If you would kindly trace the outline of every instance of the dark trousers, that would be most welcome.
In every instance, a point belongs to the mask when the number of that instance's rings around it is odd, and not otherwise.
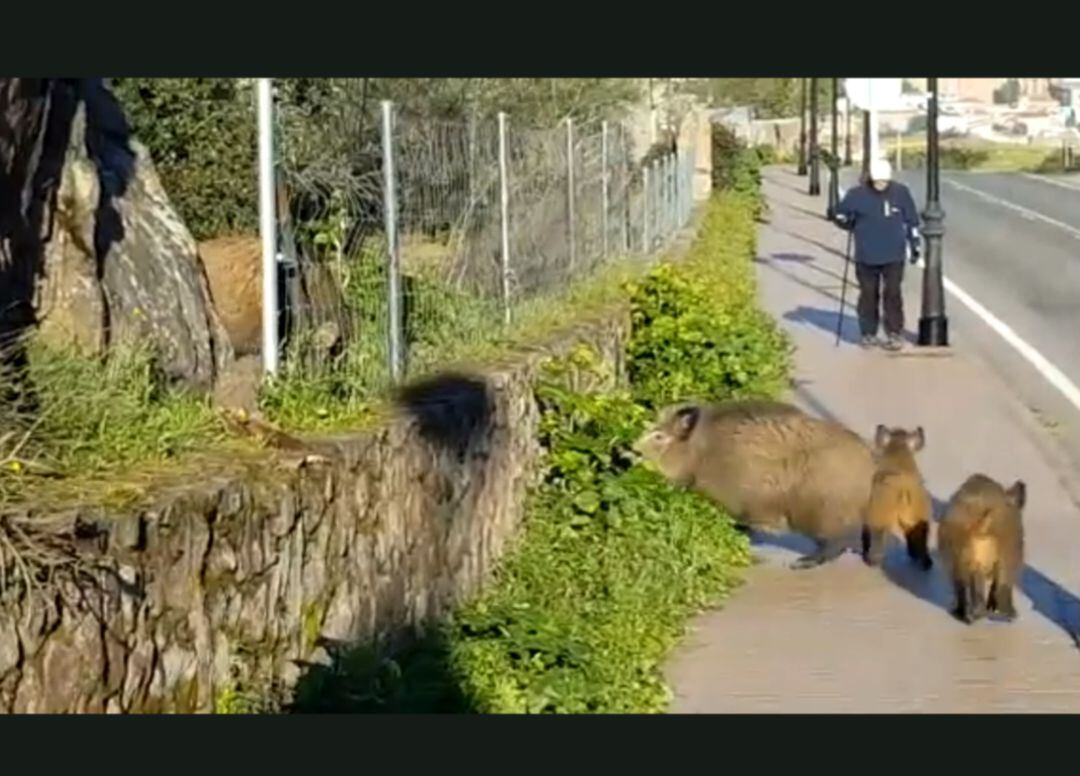
[[[904,327],[904,314],[901,287],[904,271],[904,261],[899,261],[884,265],[871,265],[856,263],[856,274],[859,285],[859,296],[857,306],[860,328],[862,336],[876,336],[879,323],[879,303],[883,308],[885,333],[900,336]]]

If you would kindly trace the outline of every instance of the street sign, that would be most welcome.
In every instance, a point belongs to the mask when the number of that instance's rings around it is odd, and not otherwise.
[[[876,111],[904,107],[901,100],[902,90],[902,78],[849,78],[844,81],[845,91],[854,106],[859,109]]]

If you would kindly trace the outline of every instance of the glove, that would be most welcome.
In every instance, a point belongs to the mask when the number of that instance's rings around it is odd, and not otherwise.
[[[910,262],[913,264],[917,264],[921,257],[921,247],[918,241],[912,241],[910,244]]]

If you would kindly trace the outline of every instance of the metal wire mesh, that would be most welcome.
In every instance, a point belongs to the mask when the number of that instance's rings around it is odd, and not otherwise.
[[[361,398],[384,390],[394,382],[393,363],[402,364],[401,378],[434,367],[459,345],[488,340],[513,318],[520,305],[580,283],[607,261],[657,249],[690,218],[693,160],[687,153],[658,155],[643,168],[629,131],[617,122],[578,126],[568,121],[547,129],[516,127],[510,115],[501,126],[497,117],[474,117],[458,122],[401,112],[384,125],[378,107],[343,103],[333,111],[322,109],[318,115],[278,114],[278,181],[284,266],[284,372],[300,372],[327,390]]]

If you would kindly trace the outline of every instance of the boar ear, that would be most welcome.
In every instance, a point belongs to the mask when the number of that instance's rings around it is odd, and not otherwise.
[[[1010,501],[1014,504],[1017,509],[1023,509],[1026,504],[1026,486],[1025,481],[1018,480],[1007,490],[1006,494]]]
[[[917,452],[922,450],[925,445],[925,433],[923,427],[919,426],[911,436],[909,441],[912,452]]]
[[[700,408],[692,405],[678,409],[675,418],[675,435],[680,439],[685,439],[689,436],[696,426],[700,418]]]

